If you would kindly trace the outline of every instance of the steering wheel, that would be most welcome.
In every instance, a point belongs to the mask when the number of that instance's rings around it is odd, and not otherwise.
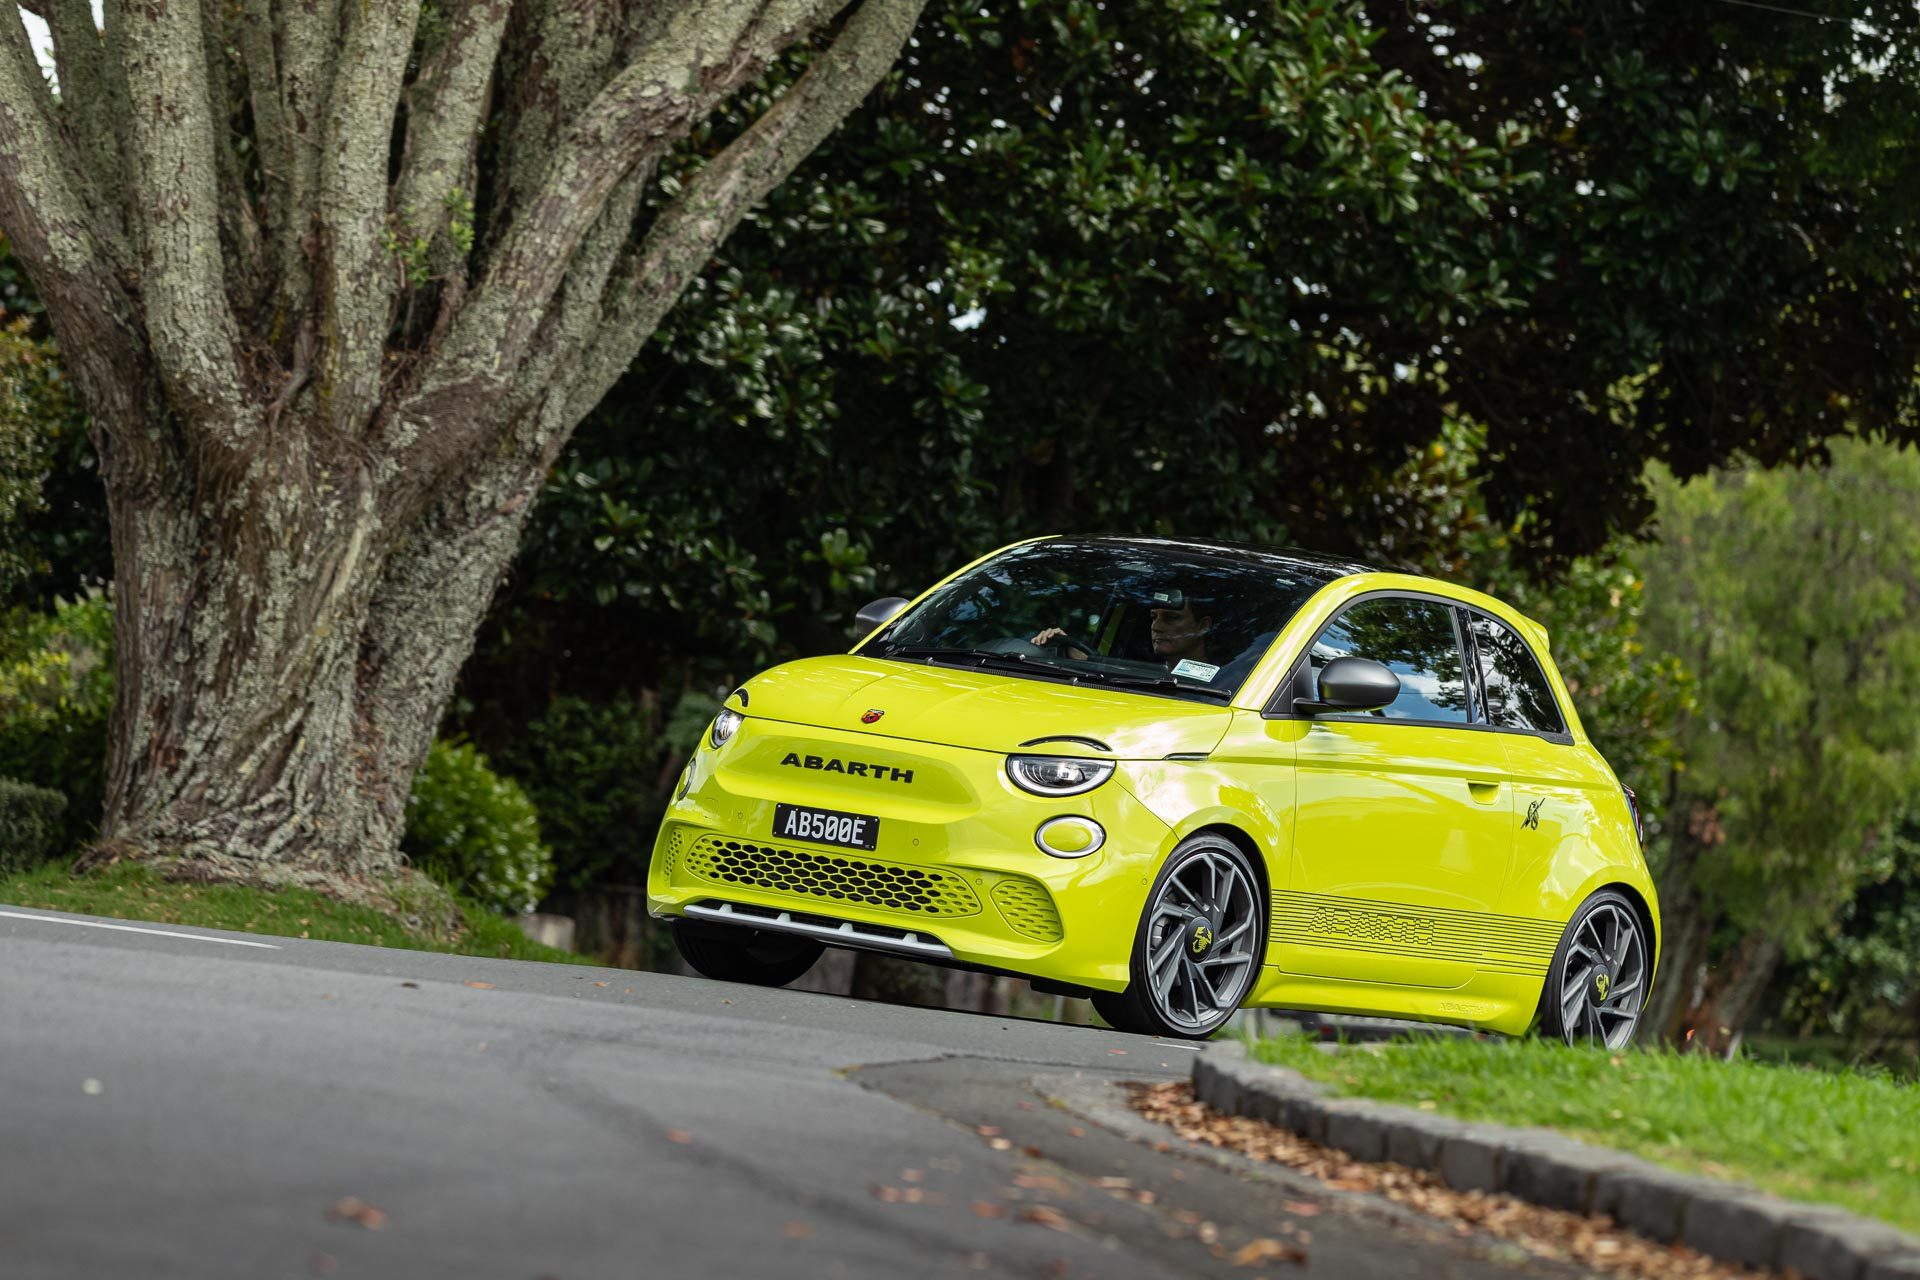
[[[1045,643],[1034,647],[1050,652],[1056,652],[1062,657],[1068,656],[1068,650],[1076,650],[1090,656],[1098,652],[1092,644],[1075,636],[1063,633],[1049,638]]]

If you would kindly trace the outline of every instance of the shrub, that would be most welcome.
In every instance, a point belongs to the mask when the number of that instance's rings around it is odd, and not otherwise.
[[[59,604],[51,615],[17,612],[0,625],[0,774],[62,793],[67,798],[58,841],[69,847],[78,846],[95,832],[103,805],[107,730],[114,694],[113,607],[108,596],[97,595]]]
[[[635,702],[596,703],[575,697],[559,697],[494,757],[500,768],[523,784],[542,817],[542,830],[553,847],[557,885],[577,891],[607,877],[635,879],[642,875],[674,773],[667,770],[654,714]]]
[[[57,791],[0,776],[0,877],[33,867],[53,857],[63,848],[61,815],[67,806],[67,798]]]
[[[411,790],[403,849],[413,862],[456,893],[472,898],[493,911],[512,914],[531,910],[553,879],[552,851],[542,842],[536,809],[519,785],[494,773],[483,755],[468,743],[435,742]]]

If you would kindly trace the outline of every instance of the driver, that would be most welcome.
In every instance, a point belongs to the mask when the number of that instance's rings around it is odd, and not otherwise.
[[[1184,660],[1206,662],[1208,636],[1214,625],[1213,615],[1202,611],[1205,606],[1177,588],[1153,590],[1150,599],[1150,642],[1154,656],[1164,661],[1169,668]],[[1050,627],[1033,636],[1030,643],[1040,647],[1067,634],[1062,628]],[[1090,656],[1078,646],[1068,646],[1066,655],[1079,661]]]

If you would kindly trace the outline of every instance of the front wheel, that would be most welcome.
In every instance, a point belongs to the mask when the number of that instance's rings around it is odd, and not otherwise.
[[[1631,1044],[1644,1008],[1651,974],[1651,940],[1636,907],[1620,892],[1605,888],[1590,896],[1579,908],[1563,934],[1543,988],[1539,1022],[1541,1033],[1571,1045],[1584,1043],[1616,1050]]]
[[[1247,855],[1230,841],[1203,833],[1180,843],[1171,854],[1156,881],[1137,931],[1130,968],[1130,984],[1123,993],[1095,993],[1093,1006],[1116,1030],[1203,1040],[1225,1023],[1251,989],[1264,947],[1265,911],[1254,869]]]
[[[807,972],[824,952],[824,944],[807,938],[734,926],[713,926],[676,917],[671,924],[672,937],[684,961],[700,975],[717,980],[776,987],[787,985]]]

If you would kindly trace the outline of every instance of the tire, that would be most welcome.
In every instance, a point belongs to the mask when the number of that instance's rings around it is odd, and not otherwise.
[[[1653,941],[1637,908],[1622,892],[1603,888],[1583,902],[1564,931],[1543,986],[1537,1024],[1540,1034],[1570,1045],[1586,1044],[1611,1050],[1626,1048],[1632,1041],[1645,1006],[1652,969]]]
[[[676,918],[671,925],[672,938],[684,961],[699,974],[711,979],[773,987],[785,986],[806,973],[826,950],[822,942],[775,932],[739,927],[710,925]]]
[[[1206,1039],[1221,1027],[1250,992],[1264,950],[1267,904],[1250,858],[1237,846],[1224,838],[1204,833],[1180,842],[1156,879],[1136,931],[1127,990],[1119,993],[1095,993],[1092,1004],[1105,1020],[1118,1030],[1185,1039]]]

